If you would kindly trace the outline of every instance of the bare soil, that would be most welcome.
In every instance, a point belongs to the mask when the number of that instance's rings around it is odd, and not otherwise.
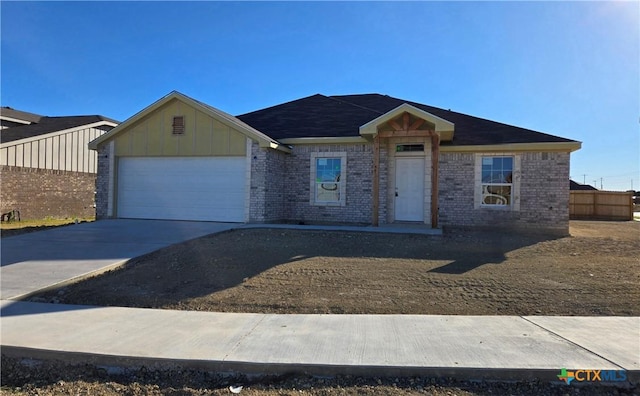
[[[135,259],[118,269],[71,286],[32,298],[33,301],[223,312],[359,314],[534,315],[640,315],[640,222],[605,222],[571,221],[571,237],[550,239],[540,235],[528,235],[491,231],[447,230],[443,236],[287,230],[281,229],[246,229],[211,235],[169,247]]]

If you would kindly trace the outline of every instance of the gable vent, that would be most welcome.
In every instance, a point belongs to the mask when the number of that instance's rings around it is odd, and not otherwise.
[[[185,131],[185,123],[184,116],[174,116],[173,118],[172,131],[173,135],[183,135]]]

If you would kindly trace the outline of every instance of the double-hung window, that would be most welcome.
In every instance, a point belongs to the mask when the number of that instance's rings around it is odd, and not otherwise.
[[[509,207],[513,206],[514,186],[514,182],[513,178],[514,172],[514,157],[510,156],[483,156],[481,160],[481,206],[496,207],[494,206]]]
[[[346,190],[345,185],[345,179],[346,153],[312,153],[311,158],[311,203],[315,205],[340,206],[345,206],[345,194]]]

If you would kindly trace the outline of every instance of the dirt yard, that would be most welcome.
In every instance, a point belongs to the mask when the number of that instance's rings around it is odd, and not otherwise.
[[[519,315],[640,315],[640,222],[600,222],[572,221],[570,237],[556,239],[495,232],[447,231],[443,237],[392,234],[256,229],[239,230],[208,236],[166,248],[133,260],[121,269],[31,299],[59,303],[124,306],[207,311],[278,313]]]

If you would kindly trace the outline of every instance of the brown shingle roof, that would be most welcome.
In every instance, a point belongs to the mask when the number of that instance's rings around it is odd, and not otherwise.
[[[38,123],[42,116],[37,114],[16,110],[10,107],[4,106],[0,108],[0,115],[15,119],[26,121],[33,123]]]
[[[326,96],[318,94],[238,116],[241,120],[275,139],[310,137],[338,137],[359,136],[359,127],[379,116],[388,112],[405,103],[409,104],[455,124],[455,134],[452,142],[443,142],[443,145],[486,145],[516,143],[573,142],[572,140],[451,111],[418,103],[378,94]]]

